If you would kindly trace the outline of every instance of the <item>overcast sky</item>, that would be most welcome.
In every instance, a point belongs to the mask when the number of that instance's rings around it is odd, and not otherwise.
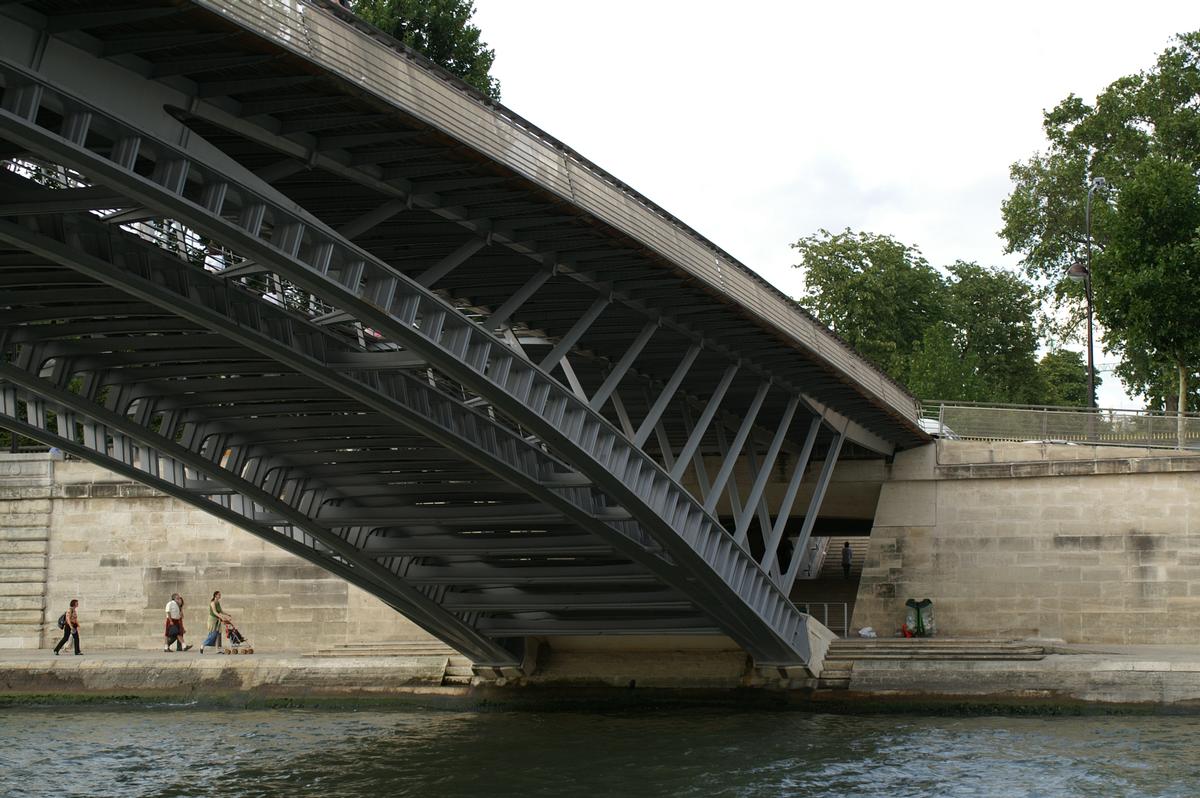
[[[1175,33],[1200,28],[1196,2],[1088,3],[845,2],[840,3],[680,0],[476,0],[475,21],[495,53],[504,104],[630,185],[794,297],[804,288],[790,243],[821,228],[882,232],[919,247],[934,266],[961,259],[1016,268],[1017,258],[1002,254],[1000,204],[1010,189],[1008,167],[1042,147],[1041,112],[1073,92],[1090,100],[1115,78],[1147,68]],[[1107,373],[1100,406],[1138,407]],[[1097,352],[1098,364],[1114,360]]]

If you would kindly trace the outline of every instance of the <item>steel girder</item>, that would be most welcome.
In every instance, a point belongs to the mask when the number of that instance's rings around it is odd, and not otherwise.
[[[103,279],[111,285],[118,285],[134,296],[144,296],[152,300],[152,306],[166,309],[194,319],[212,329],[237,330],[226,335],[236,341],[253,344],[256,352],[265,350],[275,362],[307,371],[316,371],[311,355],[307,364],[295,354],[289,354],[279,341],[304,342],[304,330],[295,329],[300,323],[258,298],[241,292],[231,292],[215,278],[184,263],[143,242],[128,236],[114,238],[108,230],[95,230],[101,223],[85,218],[71,220],[58,217],[61,228],[58,241],[22,226],[0,222],[0,239],[18,245],[24,250],[68,265],[75,270]],[[76,344],[41,350],[39,358],[34,356],[32,348],[24,348],[27,372],[23,375],[10,371],[5,373],[5,380],[39,391],[41,396],[52,396],[52,387],[33,375],[41,373],[48,359],[60,363],[61,375],[68,375],[87,364],[72,365],[71,355],[81,349],[83,358],[91,355],[90,348]],[[411,411],[401,416],[394,407],[390,412],[409,425],[414,425],[428,436],[451,402],[420,380],[399,374],[393,376],[393,382],[405,382],[399,395],[409,397],[410,403],[427,408],[427,416],[418,416],[416,425]],[[563,503],[563,497],[579,496],[581,489],[552,487],[567,473],[562,463],[544,462],[522,478],[505,472],[506,479],[521,485],[548,503]],[[446,444],[471,450],[474,460],[481,455],[475,448],[491,444],[500,433],[494,428],[490,431],[472,429],[470,424],[488,420],[486,415],[465,409],[450,431],[460,434],[459,442],[443,440]],[[196,418],[208,422],[191,435],[198,445],[221,432],[221,447],[237,445],[228,428],[201,415]],[[125,253],[110,251],[109,256],[124,255],[128,263],[121,274],[118,267],[103,264],[100,260],[87,257],[88,249],[111,249],[119,243],[128,248]],[[643,556],[657,552],[657,546],[628,523],[609,522],[606,527],[616,529],[624,526],[626,539],[635,538],[637,542],[625,544],[639,546]],[[686,583],[691,580],[686,572],[673,568],[659,551],[653,561],[664,581]],[[170,444],[134,427],[127,420],[124,435],[139,433],[151,452],[170,451]],[[546,461],[546,455],[523,439],[509,433],[508,447],[522,450],[526,461],[532,457]],[[574,519],[594,530],[600,525],[595,515],[611,514],[612,509],[593,501],[584,517]],[[430,630],[470,654],[478,650],[463,643],[460,635],[449,634],[444,626],[434,626]],[[355,393],[346,386],[357,375],[339,371],[325,376],[327,382],[340,386],[342,393]],[[222,313],[204,312],[200,300],[207,296],[227,305]],[[157,398],[162,395],[145,388],[125,395],[125,402],[131,402],[153,395]],[[468,572],[448,577],[460,584],[485,577]],[[296,398],[297,386],[283,383],[276,377],[275,382],[292,398]],[[559,577],[563,582],[587,581],[588,572]],[[367,400],[379,404],[381,398],[371,395],[381,388],[377,385],[373,389],[359,390]],[[212,485],[197,485],[193,483],[184,487],[203,494],[212,490]],[[88,409],[82,398],[73,397],[73,409],[78,413]],[[500,665],[493,653],[489,660],[475,653],[477,661]],[[55,396],[57,406],[65,406],[68,396],[60,393]],[[228,464],[241,463],[250,457],[250,452],[239,452],[239,458]],[[234,397],[206,395],[205,401],[229,400]],[[268,437],[264,447],[273,454],[277,445]],[[145,406],[159,411],[172,405],[160,403]],[[268,477],[273,469],[264,464],[260,470],[262,477]],[[406,607],[405,611],[421,623],[422,615]],[[106,384],[121,385],[125,382],[119,378],[106,380]],[[276,509],[272,520],[284,517],[284,509]],[[678,628],[688,630],[703,628],[689,623]],[[250,336],[256,324],[267,331]],[[58,334],[67,335],[77,331],[68,326]],[[505,577],[520,585],[524,576]],[[211,340],[206,338],[201,345],[211,352]],[[280,479],[275,485],[276,490],[287,489]],[[210,445],[208,451],[210,458],[219,450]],[[164,286],[174,286],[174,300]],[[15,428],[30,431],[16,419]],[[318,329],[308,331],[309,336],[324,333]],[[253,518],[261,525],[263,516],[261,512]],[[403,509],[394,512],[402,518],[407,515]],[[614,549],[621,549],[621,541],[615,541]],[[661,630],[667,627],[660,624],[650,628]],[[79,449],[63,445],[69,452]],[[91,459],[96,459],[96,451],[90,451]],[[119,325],[112,325],[113,332],[120,330]],[[492,468],[501,471],[500,465],[492,464]],[[610,539],[620,533],[608,532]],[[114,464],[108,460],[100,460],[109,466]],[[502,442],[495,449],[504,451]],[[35,437],[44,437],[43,433],[33,433]],[[735,639],[743,637],[734,630]],[[144,348],[139,342],[138,351],[143,352]],[[173,495],[180,495],[179,490],[172,490]],[[521,458],[510,458],[520,464]],[[375,373],[366,374],[368,381]],[[419,572],[413,578],[420,580]],[[215,478],[214,484],[223,482]],[[559,553],[570,554],[567,549]]]
[[[4,223],[2,240],[110,284],[210,329],[407,425],[549,505],[647,569],[744,646],[763,664],[819,663],[820,653],[809,650],[805,617],[785,599],[790,580],[767,558],[762,565],[713,515],[714,508],[682,487],[660,419],[688,368],[680,364],[629,436],[598,413],[570,374],[564,355],[604,308],[597,302],[582,324],[557,340],[538,366],[493,333],[499,323],[480,325],[424,285],[436,282],[440,261],[412,280],[267,189],[224,165],[125,123],[30,72],[11,67],[5,71],[5,110],[0,113],[0,137],[45,161],[66,166],[84,176],[98,190],[74,203],[116,194],[146,218],[172,219],[242,257],[215,278],[192,265],[190,276],[171,278],[188,289],[173,298],[146,285],[148,262],[163,270],[163,255],[138,254],[136,267],[113,261],[128,256],[129,233],[116,233],[120,246],[94,232],[94,220],[61,216],[62,228]],[[409,375],[387,373],[398,357],[409,366],[423,363],[462,386],[496,410],[490,417],[431,389],[420,401],[457,409],[454,423],[437,428],[437,418],[414,413],[405,393],[425,384]],[[527,617],[448,620],[427,606],[417,622],[451,624],[436,634],[472,640],[474,646],[455,643],[481,661],[501,662],[505,656],[482,645],[483,640],[548,628]],[[274,311],[233,279],[256,274],[280,277],[312,299],[307,320],[269,318]],[[714,417],[734,431],[734,457],[754,434],[754,412],[742,418],[719,414],[722,388],[709,397],[679,460],[698,459],[697,447]],[[330,318],[353,321],[378,337],[371,346],[390,346],[392,351],[348,351],[314,332]],[[513,419],[537,441],[516,435],[491,452],[484,441],[502,437],[496,415]],[[569,620],[558,629],[603,631],[603,621]],[[628,623],[627,630],[663,631],[671,625],[650,619]],[[27,391],[43,387],[35,374],[6,376]],[[672,617],[676,631],[712,628],[703,622]],[[643,445],[653,435],[665,462],[660,467]],[[60,394],[55,401],[81,415],[88,407]],[[831,467],[844,434],[836,430],[826,462]],[[286,495],[287,479],[269,483],[277,500]],[[761,509],[761,487],[756,485],[746,505]],[[69,207],[43,205],[41,215],[69,211]],[[808,453],[792,472],[798,485]],[[17,420],[16,426],[44,430],[45,425]],[[781,529],[789,508],[781,506],[776,525]],[[563,367],[566,385],[548,373]],[[259,521],[289,520],[283,511]]]
[[[161,369],[135,368],[147,372],[140,383],[118,373],[123,358],[109,356],[100,361],[75,338],[76,326],[65,324],[37,324],[35,328],[4,326],[5,339],[16,355],[12,363],[0,367],[2,381],[22,390],[27,401],[25,418],[10,401],[4,410],[5,424],[126,473],[176,476],[175,482],[165,486],[157,479],[154,486],[204,507],[212,500],[227,506],[230,494],[242,498],[237,507],[253,507],[242,519],[232,518],[259,534],[263,525],[293,522],[331,548],[350,565],[359,567],[379,581],[406,583],[404,577],[413,566],[412,556],[429,556],[429,535],[399,538],[362,535],[363,516],[379,515],[375,524],[395,528],[389,521],[455,523],[446,512],[435,518],[422,517],[409,506],[358,507],[340,503],[333,513],[325,511],[332,490],[335,497],[346,492],[342,486],[328,484],[323,475],[284,452],[275,438],[284,427],[269,422],[275,405],[267,403],[274,394],[255,384],[246,387],[239,398],[233,391],[220,397],[198,389],[197,380],[161,380]],[[272,336],[296,339],[289,325],[299,326],[296,320],[240,291],[229,297],[228,315],[217,318],[186,306],[206,289],[218,295],[226,293],[213,277],[192,269],[140,241],[109,238],[105,230],[91,236],[88,244],[70,220],[52,219],[74,243],[71,249],[33,231],[5,226],[1,237],[7,242],[19,242],[25,251],[64,261],[83,273],[104,275],[110,283],[122,285],[134,295],[144,293],[156,296],[156,306],[172,307],[163,284],[176,286],[176,309],[218,327],[239,326],[235,341],[257,338],[259,347]],[[455,420],[448,400],[420,379],[407,378],[408,384],[397,391],[411,406],[402,417],[411,426],[417,417],[423,436],[439,437],[432,431],[441,423],[447,435],[454,433],[495,446],[532,472],[525,475],[506,474],[546,500],[563,504],[573,499],[582,505],[587,498],[585,488],[539,487],[533,480],[561,469],[538,448],[476,412],[462,409]],[[526,557],[553,552],[565,572],[572,568],[561,564],[582,554],[603,555],[630,546],[639,533],[630,523],[610,522],[604,525],[610,538],[623,536],[615,545],[591,544],[591,551],[568,545],[550,547],[545,536],[507,537],[501,554]],[[479,645],[443,617],[431,624],[429,608],[410,601],[401,604],[393,596],[389,602],[484,665],[507,665],[502,654]],[[468,527],[527,524],[529,509],[496,503],[485,505],[493,519],[485,522],[469,511],[481,509],[477,504],[462,508]],[[142,264],[118,280],[86,252],[89,248],[124,244],[125,250],[115,253]],[[241,415],[253,417],[260,427],[247,433],[209,409],[208,403],[229,404],[240,399]],[[328,444],[340,475],[353,469],[356,450],[348,450],[349,439],[332,437]],[[499,581],[495,574],[453,573],[453,584],[521,582],[508,575]],[[442,535],[450,556],[471,556],[473,540]],[[293,399],[300,394],[301,384],[280,375],[271,380]],[[585,581],[598,569],[581,567],[568,577],[561,575],[557,581]],[[144,352],[143,341],[127,337],[105,339],[110,350],[120,341]],[[170,469],[164,457],[196,471],[206,479],[188,478],[185,472]],[[76,394],[62,387],[71,376],[89,376]],[[603,525],[595,516],[604,512],[593,508],[581,520],[593,531]],[[58,425],[73,426],[76,418],[87,425],[81,436],[72,435]],[[380,574],[369,561],[382,558],[395,573]],[[102,407],[87,397],[103,387],[108,391]],[[376,439],[384,456],[392,452],[396,440]],[[271,361],[274,369],[300,362],[295,356]],[[206,335],[195,335],[203,352],[214,352]],[[352,407],[348,420],[363,419],[363,407]],[[307,446],[320,452],[324,441],[306,438]],[[329,382],[355,379],[353,375],[326,375]],[[62,422],[46,422],[47,412],[57,412]],[[226,373],[226,383],[254,383],[252,378],[229,379]],[[470,497],[474,500],[491,495],[486,487]],[[210,370],[228,369],[230,363],[210,363]],[[567,507],[561,516],[581,515],[580,510]],[[94,220],[77,219],[79,226],[98,226]],[[335,415],[327,420],[341,425],[348,417]],[[415,584],[422,584],[420,567],[412,573]],[[643,538],[638,545],[654,551],[654,544]],[[244,403],[255,398],[262,404],[247,408]],[[55,339],[45,334],[46,328],[57,328]],[[121,322],[112,323],[111,332],[121,332]],[[370,470],[360,479],[380,478]],[[284,425],[295,424],[290,415],[284,415]],[[626,567],[622,578],[638,575]],[[267,332],[250,333],[260,323]],[[508,605],[518,605],[519,600],[510,596]],[[142,270],[150,279],[139,279],[137,272]],[[404,553],[405,546],[414,546],[417,551]],[[394,375],[394,381],[405,381],[405,375]],[[244,353],[236,359],[243,363],[249,359]],[[308,332],[319,336],[325,333],[317,329]],[[121,313],[140,309],[126,306]],[[103,368],[103,376],[90,379]],[[30,329],[41,336],[26,335]],[[545,521],[543,509],[537,520]],[[303,370],[315,371],[311,363]]]

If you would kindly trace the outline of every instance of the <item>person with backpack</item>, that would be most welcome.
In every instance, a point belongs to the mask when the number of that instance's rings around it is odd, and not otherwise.
[[[77,611],[79,599],[72,599],[66,612],[62,614],[58,620],[58,627],[63,630],[63,637],[54,649],[54,655],[59,655],[61,649],[69,639],[73,638],[74,650],[74,655],[81,655],[79,636],[79,625]]]

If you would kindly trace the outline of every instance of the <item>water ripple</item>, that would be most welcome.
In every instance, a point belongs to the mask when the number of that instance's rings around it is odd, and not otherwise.
[[[578,713],[388,711],[234,710],[162,705],[142,708],[7,708],[0,717],[0,796],[72,795],[170,798],[209,795],[249,798],[261,796],[445,796],[675,796],[757,798],[765,796],[1007,798],[1056,796],[1195,796],[1200,767],[1193,754],[1200,739],[1200,719],[1181,717],[1131,718],[1012,718],[868,717],[702,710]]]

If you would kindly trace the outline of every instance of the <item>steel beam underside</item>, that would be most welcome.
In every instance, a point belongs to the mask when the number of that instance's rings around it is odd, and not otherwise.
[[[0,136],[49,161],[66,164],[159,217],[176,219],[242,252],[374,329],[383,330],[408,350],[470,388],[545,441],[566,460],[520,474],[511,462],[487,465],[500,478],[553,505],[564,505],[563,489],[546,493],[545,481],[558,473],[580,472],[592,484],[593,504],[585,510],[573,505],[563,510],[588,531],[605,537],[690,600],[762,663],[793,664],[807,659],[806,617],[796,611],[770,579],[699,504],[657,465],[554,379],[508,352],[505,343],[486,330],[457,321],[455,309],[430,292],[361,251],[202,142],[165,114],[150,113],[137,130],[95,108],[93,125],[114,139],[136,139],[161,170],[151,179],[13,113],[0,115]],[[233,192],[242,210],[265,206],[276,231],[291,228],[309,252],[329,246],[342,259],[340,266],[304,259],[299,245],[289,249],[286,237],[258,237],[232,218],[228,208],[205,208],[193,192],[199,186]],[[4,239],[75,269],[80,267],[65,229],[62,241],[50,241],[42,230],[31,240],[29,228],[6,222]],[[21,77],[45,91],[42,100],[62,113],[88,104],[30,72]],[[369,406],[379,404],[384,377],[368,369],[353,390],[356,399]],[[311,357],[312,352],[284,352],[280,343],[260,339],[252,348],[277,359]],[[438,441],[470,460],[480,459],[477,441]],[[328,371],[327,380],[342,383],[351,372],[319,360],[306,367]],[[494,633],[535,628],[536,624],[480,623]],[[106,279],[128,288],[130,276],[108,263]],[[145,131],[166,129],[187,145],[182,149]],[[632,522],[604,521],[604,513],[619,510],[632,516]],[[170,168],[181,164],[185,178],[171,186]],[[211,316],[203,324],[219,326],[220,308],[206,307]],[[496,380],[495,374],[520,374],[521,380]],[[166,300],[160,295],[146,300],[162,308]],[[438,318],[439,334],[429,334],[432,319]],[[201,290],[198,295],[220,296],[220,289]],[[347,271],[349,262],[362,264],[357,273]],[[354,273],[358,284],[347,283],[346,273]],[[681,631],[701,627],[680,622]],[[103,271],[99,263],[91,264],[94,275]],[[422,429],[411,415],[404,422]]]

